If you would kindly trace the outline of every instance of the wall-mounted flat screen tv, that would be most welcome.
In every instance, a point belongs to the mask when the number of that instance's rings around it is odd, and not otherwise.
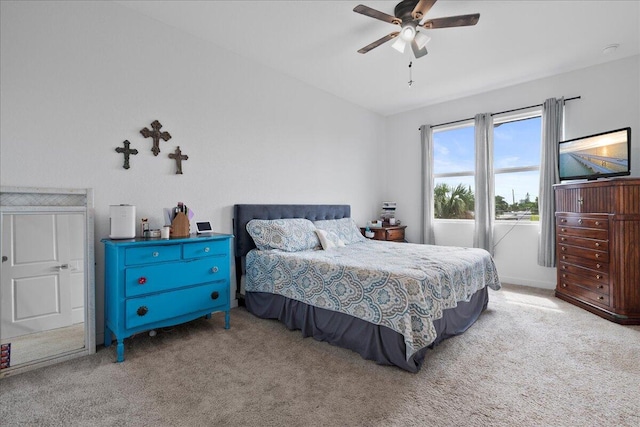
[[[631,127],[620,129],[563,141],[558,144],[559,180],[570,180],[585,179],[592,180],[609,177],[630,175],[631,133]]]

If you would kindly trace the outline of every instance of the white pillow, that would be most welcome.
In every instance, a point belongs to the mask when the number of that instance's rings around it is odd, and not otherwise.
[[[324,230],[316,229],[316,233],[324,250],[329,250],[333,248],[340,247],[345,247],[345,243],[334,233],[329,231]]]

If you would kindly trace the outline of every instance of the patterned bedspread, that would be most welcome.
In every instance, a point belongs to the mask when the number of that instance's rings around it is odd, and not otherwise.
[[[251,250],[246,259],[246,291],[274,293],[318,307],[348,314],[372,323],[388,327],[404,336],[407,360],[416,352],[433,342],[437,338],[433,320],[442,317],[443,310],[457,306],[458,301],[468,301],[476,291],[487,286],[498,291],[501,287],[493,260],[487,251],[481,249],[452,247],[378,241],[365,241],[330,250],[311,250],[296,252],[286,252],[275,250]]]

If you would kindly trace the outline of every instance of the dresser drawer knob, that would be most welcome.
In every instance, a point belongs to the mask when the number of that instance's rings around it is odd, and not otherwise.
[[[219,270],[220,269],[216,266],[215,266],[210,270],[214,273],[217,273]]]
[[[599,300],[603,300],[605,298],[603,296],[599,296],[598,298]]]
[[[158,257],[159,256],[159,252],[155,251],[152,253],[153,258],[154,257]]]
[[[564,266],[563,264],[562,269],[566,270],[567,268],[565,264]]]
[[[596,258],[600,258],[600,254],[596,253],[595,256]]]
[[[219,292],[215,291],[211,293],[211,299],[215,300],[216,299],[219,297]]]
[[[567,239],[565,237],[561,237],[561,240],[564,241]]]
[[[566,283],[562,283],[562,287],[566,288],[567,287]]]
[[[566,251],[566,248],[565,247],[561,247],[562,252],[563,251]]]
[[[599,220],[598,222],[597,220],[595,223],[596,226],[599,226],[600,224]]]
[[[143,285],[147,282],[147,281],[146,277],[140,277],[138,280],[138,284]]]
[[[597,263],[596,266],[596,268],[600,269],[602,267],[600,263]]]
[[[562,232],[566,232],[567,231],[566,228],[562,228],[561,230]]]
[[[581,224],[583,223],[583,221],[580,217],[580,219],[578,219],[578,223]]]
[[[148,312],[148,308],[146,306],[142,306],[137,309],[137,315],[139,316],[143,316],[147,314]]]
[[[599,241],[598,243],[597,241],[595,244],[596,247],[599,247],[600,245]]]
[[[598,289],[602,289],[605,287],[602,285],[598,285],[597,287]]]
[[[562,223],[566,223],[567,221],[567,220],[563,218],[560,220]]]
[[[565,278],[567,277],[566,274],[562,274],[562,277]]]
[[[601,279],[602,277],[602,276],[598,274],[597,276],[596,274],[596,279]]]
[[[205,253],[207,253],[211,250],[210,249],[209,247],[205,247],[204,250]]]

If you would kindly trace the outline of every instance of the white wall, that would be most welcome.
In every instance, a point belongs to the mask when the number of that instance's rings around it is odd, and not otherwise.
[[[496,112],[538,104],[551,97],[568,97],[580,96],[581,99],[568,102],[565,107],[566,128],[565,135],[567,139],[628,126],[632,127],[632,176],[640,176],[640,55],[535,81],[390,116],[386,120],[387,142],[402,156],[390,156],[387,160],[385,183],[382,198],[398,201],[398,217],[409,226],[406,231],[409,241],[419,242],[420,216],[420,143],[418,128],[424,124],[435,124],[473,117],[476,113]],[[556,269],[537,266],[537,246],[538,226],[521,222],[496,248],[495,261],[501,278],[504,282],[549,288],[555,287]],[[472,246],[473,222],[436,221],[436,244]],[[509,231],[511,224],[496,224],[495,236],[496,241]]]
[[[110,2],[2,2],[1,6],[0,63],[0,183],[5,186],[76,188],[94,188],[95,202],[97,343],[103,342],[103,248],[99,240],[109,235],[109,205],[124,203],[137,205],[137,217],[149,217],[153,229],[162,225],[161,210],[182,201],[195,211],[198,218],[211,220],[216,231],[231,232],[233,203],[351,203],[353,217],[363,224],[380,205],[379,195],[372,190],[380,180],[377,165],[384,127],[384,118],[233,54]],[[157,118],[173,138],[160,144],[161,152],[157,158],[151,152],[151,139],[144,139],[139,132]],[[113,151],[127,139],[140,153],[130,158],[131,169],[123,169],[123,156]],[[183,165],[184,175],[175,175],[175,162],[166,156],[178,145],[189,158]]]

